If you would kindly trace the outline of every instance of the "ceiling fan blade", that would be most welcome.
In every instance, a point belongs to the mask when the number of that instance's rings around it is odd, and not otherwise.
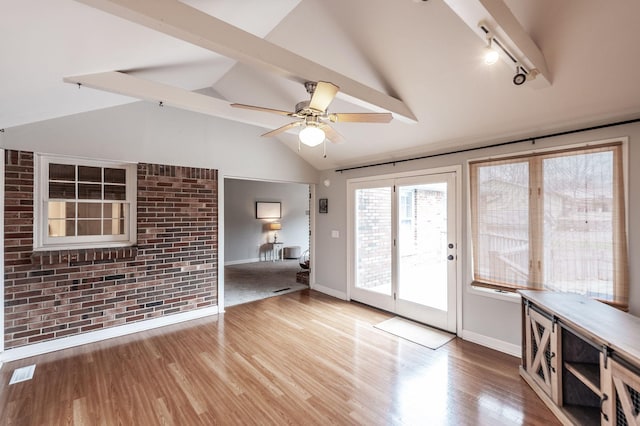
[[[288,116],[292,114],[291,112],[280,110],[262,107],[250,105],[234,103],[233,102],[230,106],[235,108],[239,108],[259,111],[272,113],[280,115],[286,115]]]
[[[275,136],[286,131],[295,127],[297,127],[303,124],[304,123],[300,121],[296,121],[285,125],[278,128],[274,130],[268,132],[261,135],[263,137],[270,137]]]
[[[318,111],[324,112],[328,107],[335,97],[339,89],[339,87],[329,82],[318,81],[317,84],[309,104],[309,107]]]
[[[343,136],[330,126],[326,124],[323,124],[319,126],[325,133],[325,137],[333,143],[336,144],[340,144],[344,142],[345,140]]]
[[[333,113],[328,115],[331,122],[352,122],[375,123],[389,123],[393,119],[393,115],[390,113]]]

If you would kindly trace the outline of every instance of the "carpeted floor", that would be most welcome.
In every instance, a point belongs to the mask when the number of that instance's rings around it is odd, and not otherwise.
[[[262,299],[308,288],[308,286],[296,282],[296,273],[301,270],[297,259],[272,262],[267,261],[225,266],[225,306],[231,306]]]

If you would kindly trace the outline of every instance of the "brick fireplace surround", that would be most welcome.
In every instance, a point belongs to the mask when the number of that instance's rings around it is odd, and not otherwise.
[[[137,246],[108,249],[82,249],[33,252],[34,153],[30,152],[6,150],[5,155],[5,319],[5,350],[40,342],[217,305],[217,255],[218,251],[217,170],[140,163],[137,167]]]

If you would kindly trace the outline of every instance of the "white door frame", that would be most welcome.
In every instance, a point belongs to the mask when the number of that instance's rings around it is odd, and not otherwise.
[[[347,199],[347,213],[348,217],[347,224],[347,289],[346,294],[347,300],[351,300],[351,289],[355,275],[354,274],[355,270],[354,245],[355,232],[352,219],[355,207],[351,189],[354,184],[359,184],[370,181],[377,181],[437,174],[454,173],[455,177],[455,200],[456,208],[454,220],[456,232],[455,242],[457,250],[456,275],[456,298],[455,302],[456,314],[456,333],[462,336],[462,264],[463,260],[461,255],[462,251],[462,166],[460,165],[453,165],[444,167],[429,169],[425,169],[403,172],[349,179],[346,181],[347,187],[346,195]]]

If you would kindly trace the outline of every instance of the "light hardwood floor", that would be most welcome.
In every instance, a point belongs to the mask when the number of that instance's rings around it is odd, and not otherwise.
[[[186,425],[211,424],[310,425],[316,424],[411,425],[513,425],[558,424],[552,414],[518,375],[518,359],[457,339],[435,351],[398,338],[372,327],[392,315],[355,303],[348,303],[308,290],[229,308],[221,315],[5,364],[0,373],[0,424],[39,425],[145,425],[149,424]],[[11,373],[16,367],[37,363],[34,380],[7,386]]]

